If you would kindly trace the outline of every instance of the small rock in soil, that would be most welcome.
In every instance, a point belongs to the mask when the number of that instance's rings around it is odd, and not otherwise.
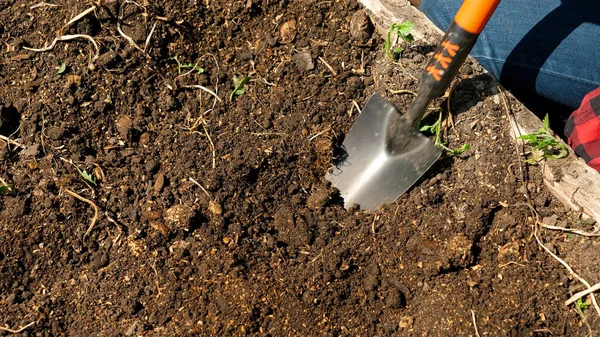
[[[329,191],[323,188],[316,188],[318,189],[312,191],[312,193],[307,200],[307,206],[311,208],[320,208],[325,207],[330,200],[330,195]]]
[[[399,326],[399,327],[403,329],[412,327],[414,322],[414,318],[411,316],[403,316],[400,321]]]
[[[280,26],[280,41],[282,44],[286,44],[291,42],[295,39],[296,33],[296,20],[291,20],[286,22]]]
[[[131,131],[133,127],[133,123],[131,119],[127,116],[126,117],[125,115],[120,117],[117,123],[117,129],[121,138],[126,140],[130,138],[131,134]]]
[[[127,336],[131,336],[135,334],[140,326],[140,322],[138,321],[133,322],[126,331],[125,334]]]
[[[277,45],[277,39],[274,38],[271,34],[267,34],[265,38],[269,46],[274,47]]]
[[[102,66],[102,67],[111,65],[116,58],[117,57],[117,53],[111,50],[99,56],[99,57],[96,61],[97,66]]]
[[[9,306],[15,304],[17,301],[17,295],[15,293],[11,293],[5,300],[6,304]]]
[[[296,64],[300,70],[309,71],[314,69],[314,62],[313,62],[310,50],[307,49],[299,52],[292,56],[292,58],[296,63]]]
[[[195,215],[195,211],[189,206],[184,204],[178,204],[166,210],[164,218],[167,224],[172,230],[178,229],[188,230],[192,219]]]
[[[46,129],[46,134],[48,137],[49,138],[53,140],[60,140],[63,136],[65,132],[64,128],[52,126]]]
[[[106,253],[102,252],[96,252],[91,261],[91,267],[93,270],[97,270],[104,267],[108,265],[109,261],[108,255]]]
[[[406,306],[406,300],[403,293],[399,290],[394,288],[388,290],[385,296],[385,302],[387,307],[394,309],[398,309],[403,307]]]
[[[165,178],[163,174],[158,174],[153,187],[154,191],[158,193],[163,189],[165,182]]]
[[[553,215],[548,217],[544,217],[542,220],[543,223],[547,225],[554,226],[557,224],[558,220],[558,216],[555,214]]]
[[[159,220],[162,215],[162,211],[155,205],[151,203],[146,203],[143,207],[141,212],[143,217],[149,220]]]
[[[26,149],[21,152],[21,155],[27,158],[28,157],[35,157],[40,152],[39,149],[39,144],[32,144],[34,145],[27,146]]]
[[[158,169],[158,165],[155,160],[149,159],[144,166],[145,169],[147,173],[153,173]]]
[[[209,203],[209,207],[208,208],[210,212],[216,215],[221,215],[222,213],[222,208],[220,204],[218,202],[214,201],[210,201]]]
[[[371,36],[373,32],[373,26],[368,15],[362,10],[358,10],[352,17],[350,23],[350,31],[351,35],[355,40],[361,44],[366,43]]]

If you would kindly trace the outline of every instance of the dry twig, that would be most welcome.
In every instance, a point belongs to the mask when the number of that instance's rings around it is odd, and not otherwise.
[[[13,329],[7,328],[0,326],[0,331],[4,331],[15,334],[23,332],[25,330],[36,323],[35,321],[32,322],[26,325],[25,326],[15,330]]]
[[[320,56],[319,55],[319,60],[331,71],[334,76],[337,76],[337,72],[334,69],[325,59]]]
[[[213,96],[220,102],[222,102],[222,101],[216,93],[209,89],[203,86],[199,85],[187,85],[189,86],[184,86],[184,88],[195,88],[200,89],[208,93]]]
[[[129,42],[129,44],[143,53],[146,54],[144,49],[141,48],[131,37],[124,33],[121,27],[121,24],[123,19],[124,11],[128,3],[133,3],[139,6],[138,4],[132,1],[127,0],[123,2],[122,2],[120,7],[119,12],[117,23],[117,30],[119,34]]]
[[[598,283],[585,290],[579,292],[575,294],[565,302],[565,305],[568,306],[573,303],[577,301],[579,299],[590,294],[599,290],[600,290],[600,283]]]
[[[0,135],[0,139],[1,139],[9,144],[11,144],[23,149],[27,148],[26,147],[26,146],[22,144],[12,140],[6,136]]]
[[[94,11],[97,7],[95,5],[91,7],[82,12],[67,22],[61,29],[61,33],[72,24],[84,17],[88,14]]]
[[[474,310],[471,309],[472,319],[475,331],[475,333],[476,337],[480,337],[480,335],[478,331],[477,323],[476,322],[476,318]]]
[[[203,192],[208,196],[209,200],[214,201],[214,200],[205,188],[198,182],[194,179],[190,177],[189,180],[191,181],[199,187],[200,187]]]
[[[93,64],[93,63],[99,56],[100,49],[98,43],[91,36],[83,34],[75,34],[71,35],[65,35],[57,37],[53,41],[50,45],[43,48],[35,48],[23,47],[24,49],[37,52],[44,52],[52,50],[55,46],[57,42],[62,41],[67,41],[77,39],[86,39],[91,42],[95,49],[95,54],[90,63],[90,68]]]
[[[86,231],[83,237],[84,241],[89,234],[92,230],[97,220],[98,216],[98,208],[95,203],[88,199],[84,198],[78,194],[68,189],[64,189],[65,192],[78,199],[81,201],[85,202],[92,206],[94,210],[94,215],[87,230]]]
[[[600,233],[596,233],[584,231],[577,229],[568,228],[550,225],[544,223],[540,223],[540,226],[547,229],[551,230],[555,230],[562,231],[579,235],[587,237],[600,237]]]

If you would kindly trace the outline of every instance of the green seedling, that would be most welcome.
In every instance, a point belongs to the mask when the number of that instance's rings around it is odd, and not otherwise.
[[[414,24],[410,21],[406,21],[399,24],[396,23],[392,24],[387,33],[387,36],[385,42],[385,54],[388,59],[392,59],[394,55],[400,53],[404,50],[403,46],[398,46],[391,51],[391,41],[392,33],[394,33],[399,37],[406,43],[409,44],[413,42],[414,38],[411,33],[414,28]]]
[[[424,132],[428,132],[435,135],[435,141],[434,145],[444,150],[454,156],[457,156],[462,154],[469,149],[470,149],[470,145],[466,143],[461,147],[457,149],[452,149],[446,146],[446,145],[441,139],[441,131],[442,113],[440,112],[439,118],[434,124],[430,125],[425,125],[420,128],[419,131]]]
[[[85,170],[81,170],[80,168],[75,165],[74,165],[81,176],[88,182],[94,185],[95,186],[97,186],[96,179]]]
[[[66,62],[63,61],[57,72],[57,74],[63,74],[65,73],[67,69],[67,65]]]
[[[14,185],[13,184],[9,184],[7,185],[0,185],[0,194],[4,194],[10,190]]]
[[[590,305],[581,298],[580,298],[575,301],[575,303],[576,307],[580,310],[583,311],[589,308]]]
[[[240,79],[238,79],[235,75],[233,78],[234,86],[234,90],[231,92],[230,97],[231,102],[235,96],[238,96],[244,94],[246,90],[245,85],[249,82],[250,78],[245,76]]]
[[[526,141],[529,145],[533,146],[533,152],[537,151],[541,152],[541,155],[527,160],[528,164],[535,164],[543,159],[559,159],[564,157],[568,154],[566,147],[561,143],[550,133],[549,120],[548,114],[547,113],[543,121],[543,126],[535,133],[519,136],[518,138]]]
[[[181,74],[183,68],[184,69],[192,69],[191,72],[196,71],[199,73],[197,74],[202,74],[205,70],[196,63],[197,64],[188,63],[186,64],[182,63],[178,60],[178,56],[176,55],[171,58],[171,59],[175,60],[178,66],[178,74]]]

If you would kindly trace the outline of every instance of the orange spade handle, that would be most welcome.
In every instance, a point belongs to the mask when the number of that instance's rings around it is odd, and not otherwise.
[[[475,34],[479,34],[483,29],[492,15],[494,11],[500,2],[500,0],[465,0],[461,6],[454,19],[454,20],[460,27],[469,32]]]

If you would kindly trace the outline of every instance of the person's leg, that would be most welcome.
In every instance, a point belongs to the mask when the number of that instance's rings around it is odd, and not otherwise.
[[[596,41],[600,33],[600,0],[546,0],[542,1],[520,0],[503,0],[479,38],[471,53],[481,64],[518,98],[526,103],[546,100],[565,105],[572,109],[578,107],[582,99],[586,94],[600,86],[600,44]],[[425,13],[440,29],[445,30],[452,21],[463,0],[422,0],[419,9]]]

